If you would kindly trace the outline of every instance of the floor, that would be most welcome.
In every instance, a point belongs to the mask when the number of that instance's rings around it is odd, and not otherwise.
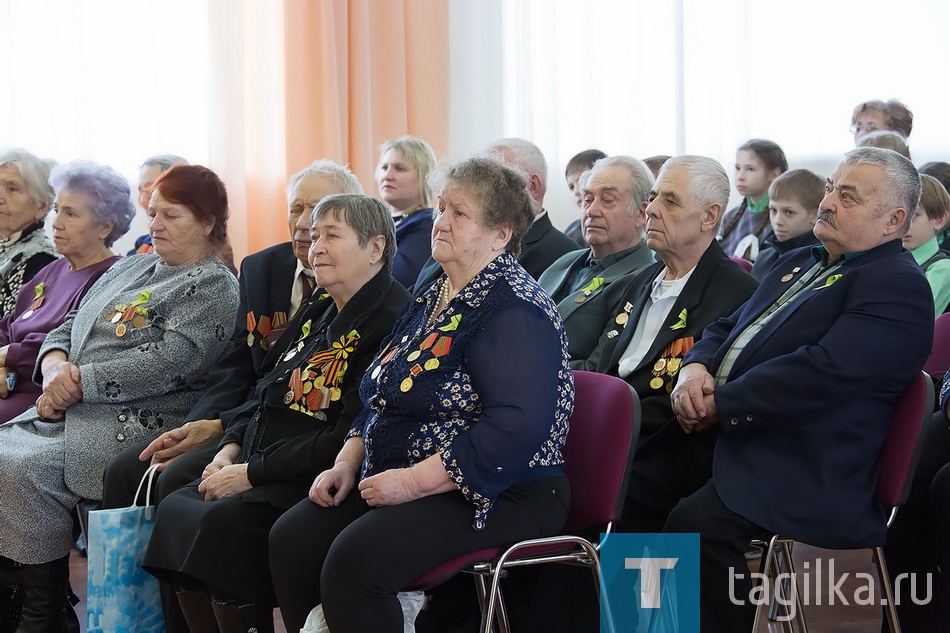
[[[808,629],[811,633],[880,633],[881,613],[879,606],[845,605],[838,603],[829,607],[828,592],[825,592],[821,606],[813,606],[806,609]],[[856,589],[866,583],[855,578],[855,573],[868,573],[876,578],[868,551],[848,552],[832,552],[800,545],[795,548],[796,569],[801,572],[805,569],[804,564],[808,562],[808,569],[815,570],[818,557],[822,560],[823,570],[827,572],[828,562],[833,556],[836,574],[848,573],[848,581],[841,585],[841,594],[851,597]],[[85,631],[86,561],[75,552],[71,557],[71,574],[73,590],[81,600],[76,609],[84,632]],[[759,629],[759,633],[777,633],[783,630],[781,623],[771,623]],[[275,611],[276,633],[286,633],[279,611]],[[758,569],[756,563],[749,566],[753,571]],[[828,583],[823,580],[822,585],[827,587]]]

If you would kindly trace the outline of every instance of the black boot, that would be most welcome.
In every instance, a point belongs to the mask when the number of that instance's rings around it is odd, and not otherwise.
[[[274,633],[273,609],[261,607],[252,603],[225,602],[214,598],[212,603],[215,616],[221,633]]]
[[[177,596],[184,618],[191,633],[219,633],[214,611],[212,609],[212,598],[210,592],[205,588],[191,590],[181,589],[177,590]]]
[[[35,565],[24,564],[21,569],[21,580],[24,596],[21,620],[16,633],[68,633],[68,628],[66,611],[68,590],[68,556],[51,562]]]

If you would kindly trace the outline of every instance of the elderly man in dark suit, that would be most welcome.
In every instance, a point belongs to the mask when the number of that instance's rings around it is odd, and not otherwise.
[[[921,369],[930,351],[933,337],[932,298],[927,281],[901,242],[920,199],[921,183],[912,162],[890,150],[859,148],[848,153],[829,178],[814,231],[822,246],[793,250],[779,259],[750,300],[739,310],[709,326],[686,358],[671,399],[681,427],[689,434],[714,426],[719,429],[712,480],[673,509],[664,531],[700,533],[701,620],[703,632],[751,630],[754,608],[749,598],[751,584],[743,555],[751,538],[774,532],[824,548],[865,547],[884,543],[886,514],[875,495],[879,458],[898,399]]]
[[[494,142],[486,149],[487,153],[494,154],[508,164],[524,172],[528,179],[528,190],[535,213],[534,222],[522,241],[521,252],[517,260],[534,279],[538,279],[553,262],[566,253],[577,250],[578,244],[552,225],[547,212],[543,207],[547,181],[547,164],[544,156],[538,147],[526,140],[518,138],[505,138]],[[443,274],[440,263],[431,258],[423,266],[411,290],[414,296],[418,296]]]
[[[642,415],[641,431],[621,524],[626,531],[659,532],[676,503],[702,486],[710,476],[716,432],[687,435],[676,422],[669,396],[683,358],[708,324],[732,312],[752,295],[758,283],[724,253],[715,237],[730,191],[729,179],[721,165],[713,159],[697,156],[681,156],[670,159],[661,169],[647,206],[646,243],[661,259],[629,284],[599,343],[583,368],[622,377],[634,387],[641,399]]]
[[[582,209],[584,234],[590,247],[580,251],[573,251],[557,259],[540,277],[539,283],[555,300],[569,339],[569,352],[572,362],[585,361],[593,350],[608,318],[620,300],[620,293],[635,275],[654,263],[652,254],[642,241],[645,213],[653,183],[652,173],[641,160],[627,156],[604,157],[595,163],[582,193]]]

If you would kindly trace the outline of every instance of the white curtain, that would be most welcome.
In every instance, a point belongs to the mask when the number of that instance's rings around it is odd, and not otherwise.
[[[584,4],[569,0],[492,0],[478,21],[470,15],[458,18],[467,3],[452,2],[452,150],[463,154],[497,136],[521,136],[536,142],[549,160],[547,207],[562,228],[578,213],[563,182],[564,166],[574,153],[589,148],[644,157],[656,154],[696,153],[717,158],[731,175],[737,146],[754,137],[768,138],[781,144],[793,167],[809,167],[825,176],[854,142],[848,130],[852,108],[862,100],[900,98],[915,112],[915,126],[909,140],[915,163],[950,159],[943,115],[950,91],[942,70],[950,56],[950,5],[934,0],[906,0],[898,4],[880,0],[803,0],[793,3],[746,0],[590,0]],[[495,45],[490,36],[500,29],[501,41]],[[454,116],[460,107],[477,115]]]

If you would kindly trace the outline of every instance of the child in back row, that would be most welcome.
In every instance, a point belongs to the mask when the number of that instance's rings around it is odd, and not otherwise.
[[[910,230],[903,238],[903,244],[912,254],[924,272],[934,295],[935,317],[944,313],[950,303],[950,260],[945,252],[939,249],[937,235],[947,221],[950,210],[950,196],[938,179],[925,174],[921,174],[922,193],[920,202],[912,220]]]
[[[771,234],[766,239],[752,269],[752,275],[761,282],[779,257],[792,249],[819,243],[813,232],[820,203],[825,194],[825,180],[816,174],[806,169],[796,169],[784,173],[774,180],[768,189],[769,209],[768,213],[771,226]]]
[[[752,139],[740,147],[737,152],[735,178],[736,189],[743,197],[741,204],[725,214],[722,225],[721,244],[727,255],[755,261],[763,241],[770,234],[768,209],[769,201],[768,190],[772,182],[789,168],[782,147],[771,141],[760,139]]]

